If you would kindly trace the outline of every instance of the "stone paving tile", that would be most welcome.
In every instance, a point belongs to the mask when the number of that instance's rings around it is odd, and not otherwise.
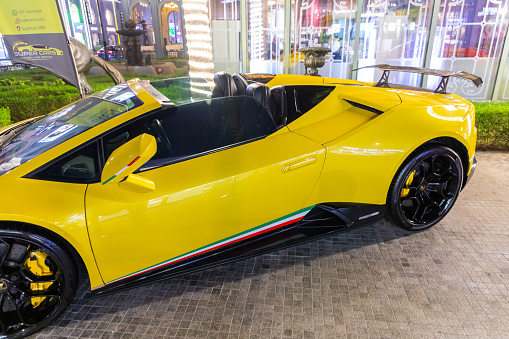
[[[411,232],[400,229],[385,221],[380,221],[356,230],[254,258],[91,300],[85,283],[80,287],[77,300],[58,321],[33,338],[296,338],[509,338],[509,152],[477,152],[478,166],[474,177],[462,193],[452,211],[441,223],[426,231]]]

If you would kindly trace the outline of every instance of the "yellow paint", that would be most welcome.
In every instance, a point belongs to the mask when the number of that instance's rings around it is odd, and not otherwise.
[[[452,137],[466,146],[471,165],[474,156],[476,136],[474,110],[471,104],[458,96],[379,88],[364,88],[357,86],[340,85],[322,102],[303,116],[264,139],[174,164],[136,173],[135,177],[123,176],[124,183],[108,185],[97,183],[85,185],[28,179],[22,177],[58,156],[120,124],[160,107],[159,103],[133,79],[128,83],[143,102],[143,106],[116,117],[65,142],[0,177],[0,185],[6,194],[0,195],[0,220],[25,222],[45,228],[62,236],[78,251],[88,270],[93,288],[135,272],[315,204],[329,202],[385,204],[390,183],[401,164],[421,144],[438,137]],[[331,84],[339,80],[291,75],[277,75],[268,86],[286,84]],[[380,115],[349,105],[345,97],[386,111]],[[137,190],[139,179],[146,182],[150,189]]]
[[[46,253],[38,251],[30,252],[29,256],[24,265],[25,270],[26,269],[36,276],[40,277],[53,275],[51,269],[46,265],[45,261],[48,255]]]
[[[405,187],[403,188],[401,193],[401,197],[405,197],[409,195],[410,189],[407,188],[412,184],[416,171],[417,170],[413,170],[408,177],[405,183]]]
[[[33,308],[37,308],[45,299],[46,301],[46,297],[32,297],[31,300],[32,306]]]
[[[143,134],[134,138],[115,150],[113,152],[105,164],[101,177],[102,184],[118,184],[153,157],[157,151],[157,144],[154,136],[147,134]]]
[[[0,31],[4,35],[42,34],[57,33],[64,33],[63,29],[58,11],[57,5],[55,0],[25,0],[21,1],[2,1],[0,13]]]
[[[47,291],[51,286],[54,283],[52,282],[41,282],[39,283],[31,283],[30,286],[30,290],[33,292],[38,292],[43,293]]]

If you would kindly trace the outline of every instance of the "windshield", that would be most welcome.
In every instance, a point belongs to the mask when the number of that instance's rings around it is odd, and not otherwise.
[[[74,103],[40,119],[36,120],[31,124],[17,132],[12,139],[5,143],[0,151],[0,176],[5,173],[79,134],[110,119],[142,105],[143,103],[129,88],[127,84],[122,84],[103,91]]]
[[[176,105],[199,101],[211,98],[212,91],[211,86],[204,78],[196,78],[175,78],[155,81],[151,81],[150,84],[163,95]]]

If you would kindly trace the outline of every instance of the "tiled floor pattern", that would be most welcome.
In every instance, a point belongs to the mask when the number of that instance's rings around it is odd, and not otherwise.
[[[478,152],[478,167],[475,175],[460,197],[452,211],[441,223],[431,229],[418,233],[403,230],[383,221],[353,231],[251,259],[100,298],[90,299],[85,285],[80,288],[77,300],[60,320],[34,337],[41,338],[349,338],[509,338],[509,152]]]

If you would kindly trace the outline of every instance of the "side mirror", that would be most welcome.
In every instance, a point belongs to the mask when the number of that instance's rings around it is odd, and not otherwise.
[[[147,192],[155,189],[155,184],[149,180],[143,177],[131,174],[153,157],[157,150],[157,145],[156,140],[152,135],[146,134],[142,134],[126,143],[115,150],[108,159],[103,169],[101,179],[102,185],[111,184],[119,185],[119,187],[138,192]]]

